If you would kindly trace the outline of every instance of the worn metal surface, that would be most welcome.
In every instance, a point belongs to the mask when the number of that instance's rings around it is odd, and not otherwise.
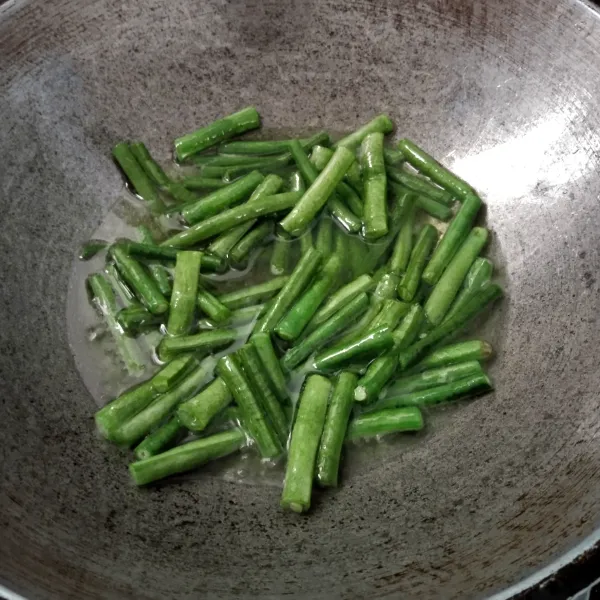
[[[598,322],[599,223],[600,29],[597,15],[582,3],[566,0],[488,2],[444,1],[209,2],[13,1],[0,7],[0,250],[2,261],[0,349],[0,582],[30,598],[98,598],[363,597],[476,598],[501,590],[550,563],[595,530],[600,509],[600,330]],[[415,138],[475,185],[486,196],[488,222],[494,233],[493,253],[502,270],[510,298],[486,329],[501,353],[493,368],[498,392],[481,401],[434,412],[426,437],[416,443],[390,445],[375,463],[366,459],[350,469],[342,489],[322,497],[312,515],[301,518],[278,511],[278,489],[235,484],[211,477],[140,491],[130,486],[122,455],[96,438],[91,418],[94,406],[76,372],[66,338],[65,311],[68,278],[77,245],[95,229],[123,184],[108,155],[112,143],[126,137],[142,138],[166,156],[171,138],[217,116],[254,102],[269,126],[349,129],[379,111],[390,112],[402,133]]]

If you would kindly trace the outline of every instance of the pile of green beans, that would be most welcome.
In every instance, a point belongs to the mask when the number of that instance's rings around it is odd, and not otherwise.
[[[379,115],[333,145],[326,131],[299,140],[232,139],[261,125],[256,108],[250,106],[175,140],[175,155],[182,164],[163,169],[141,142],[119,142],[112,152],[130,187],[149,209],[137,239],[91,240],[80,249],[81,261],[106,253],[105,266],[86,280],[90,299],[111,333],[125,369],[140,380],[98,411],[94,419],[103,438],[134,450],[136,460],[128,467],[135,484],[144,485],[247,448],[268,461],[285,465],[281,507],[301,513],[310,508],[313,485],[337,487],[344,444],[353,440],[424,429],[423,407],[490,391],[493,386],[482,365],[493,353],[487,341],[458,339],[472,319],[504,293],[492,280],[493,262],[481,256],[489,237],[487,228],[475,225],[482,203],[474,189],[410,140],[385,145],[394,123],[385,115]],[[152,363],[143,353],[142,339],[151,341]],[[291,386],[299,374],[304,381],[299,391]],[[180,230],[172,232],[173,219],[179,219]]]

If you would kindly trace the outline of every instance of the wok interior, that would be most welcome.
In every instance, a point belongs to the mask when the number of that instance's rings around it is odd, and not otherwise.
[[[438,3],[290,2],[232,3],[150,2],[145,5],[67,0],[52,7],[40,2],[7,5],[0,21],[0,80],[3,285],[1,343],[0,582],[30,598],[104,597],[167,598],[226,597],[476,597],[506,588],[547,564],[595,530],[600,485],[598,435],[598,287],[597,162],[600,66],[597,16],[579,2]],[[510,296],[480,330],[499,352],[492,369],[496,394],[430,411],[426,434],[354,454],[345,462],[343,487],[319,496],[307,518],[278,511],[278,487],[226,481],[211,469],[189,480],[137,490],[129,483],[125,454],[97,438],[91,417],[95,407],[76,370],[65,332],[68,283],[78,245],[94,231],[122,190],[123,181],[109,158],[110,147],[120,139],[143,139],[158,157],[167,160],[174,137],[247,104],[257,105],[268,131],[350,130],[379,111],[391,114],[401,134],[415,139],[473,184],[485,197],[493,241],[490,251]]]

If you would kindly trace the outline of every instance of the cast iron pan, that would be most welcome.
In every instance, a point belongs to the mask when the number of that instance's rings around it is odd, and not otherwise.
[[[594,10],[577,0],[437,1],[225,1],[11,0],[0,7],[0,254],[2,258],[0,348],[0,582],[29,599],[163,598],[473,598],[517,592],[525,577],[532,583],[595,543],[600,501],[600,410],[599,241],[600,22]],[[213,473],[139,491],[130,484],[123,454],[99,440],[91,419],[95,406],[78,373],[67,339],[66,297],[77,246],[95,230],[124,186],[110,158],[110,148],[118,139],[141,138],[163,160],[174,137],[244,105],[256,104],[272,131],[305,127],[345,131],[383,110],[395,119],[400,133],[416,139],[479,189],[487,202],[486,219],[494,238],[491,251],[509,295],[482,332],[499,350],[492,370],[497,392],[476,402],[459,403],[428,415],[429,428],[422,438],[389,444],[345,467],[342,488],[319,496],[309,517],[281,513],[277,487],[227,481]]]

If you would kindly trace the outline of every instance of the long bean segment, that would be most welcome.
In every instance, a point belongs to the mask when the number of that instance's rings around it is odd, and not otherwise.
[[[262,364],[269,378],[272,388],[280,402],[285,403],[289,402],[289,395],[285,376],[281,368],[273,345],[269,334],[259,332],[252,335],[251,342],[259,356]]]
[[[225,348],[234,342],[237,337],[236,331],[224,329],[222,330],[205,331],[192,335],[173,337],[165,337],[160,343],[157,350],[158,355],[161,360],[170,360],[179,353],[200,352],[204,353]]]
[[[223,305],[232,310],[251,305],[258,304],[270,299],[282,289],[288,281],[289,277],[284,275],[272,279],[263,283],[220,295],[218,298]]]
[[[224,141],[233,136],[258,127],[260,126],[260,116],[254,107],[247,107],[222,119],[215,121],[209,125],[176,139],[174,143],[177,160],[182,161],[192,155]]]
[[[361,161],[362,167],[365,203],[364,208],[363,221],[364,225],[363,230],[364,237],[368,240],[373,240],[381,237],[388,232],[387,213],[387,180],[384,161],[383,148],[383,132],[374,132],[366,136],[362,142],[362,156]]]
[[[176,443],[178,439],[185,430],[179,421],[178,416],[173,416],[167,422],[152,432],[133,450],[137,459],[142,460],[158,454]]]
[[[445,346],[436,349],[425,357],[411,368],[408,372],[415,373],[470,361],[485,361],[490,359],[493,354],[493,348],[488,342],[477,340],[471,340]]]
[[[169,316],[167,328],[169,335],[178,336],[186,334],[190,328],[193,318],[197,297],[198,285],[202,253],[194,251],[181,251],[177,256]]]
[[[319,375],[311,375],[307,379],[299,401],[298,409],[291,437],[281,502],[282,508],[289,509],[295,512],[305,512],[310,508],[310,504],[315,467],[315,463],[327,412],[328,401],[332,386],[328,379]]]
[[[406,302],[411,302],[414,298],[420,283],[421,277],[431,253],[437,242],[438,236],[437,229],[432,225],[426,223],[421,230],[410,256],[408,264],[398,287],[399,296]]]
[[[353,403],[353,392],[357,378],[352,372],[342,372],[336,378],[320,441],[317,459],[316,479],[321,486],[337,486],[340,458]]]
[[[229,389],[222,378],[217,378],[205,388],[196,395],[180,405],[177,412],[181,424],[191,431],[203,431],[215,416],[232,402],[233,397]]]
[[[462,288],[445,317],[446,320],[451,317],[462,309],[465,304],[472,295],[477,290],[483,285],[491,281],[491,277],[493,272],[493,264],[489,259],[483,258],[476,258],[468,272],[463,283]]]
[[[399,231],[389,263],[389,268],[392,273],[399,275],[405,272],[409,262],[413,244],[413,233],[416,208],[415,203],[416,197],[411,195],[406,200],[404,219]]]
[[[415,406],[408,406],[404,408],[392,408],[375,412],[360,415],[352,420],[348,427],[346,439],[349,440],[379,436],[397,432],[418,431],[424,428],[424,421],[420,410]]]
[[[371,133],[378,132],[385,134],[391,133],[393,130],[393,123],[389,117],[384,114],[380,114],[357,130],[345,137],[339,140],[335,145],[336,148],[341,147],[345,147],[351,150],[356,150],[360,145],[366,136]]]
[[[426,179],[410,173],[402,169],[393,168],[388,166],[387,171],[388,176],[392,181],[405,187],[418,194],[442,204],[448,206],[453,202],[453,195],[434,185]]]
[[[251,230],[234,246],[229,254],[231,264],[236,267],[245,267],[249,257],[253,251],[265,244],[272,236],[274,230],[273,221],[266,221],[258,225]]]

